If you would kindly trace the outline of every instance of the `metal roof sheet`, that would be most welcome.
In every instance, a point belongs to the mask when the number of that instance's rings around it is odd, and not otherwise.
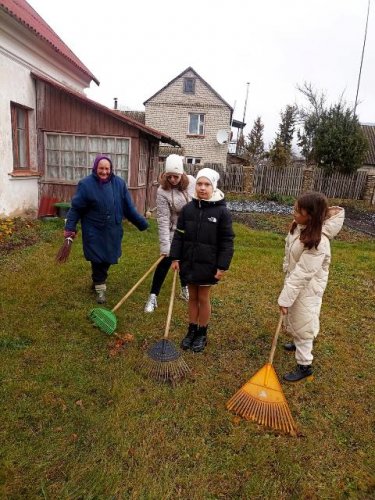
[[[373,125],[369,125],[361,124],[361,127],[368,141],[368,144],[369,148],[367,152],[365,157],[364,164],[369,165],[375,165],[375,124]]]
[[[97,102],[90,99],[84,94],[67,87],[33,71],[31,74],[35,79],[40,80],[78,99],[86,104],[119,120],[140,130],[145,133],[154,137],[162,142],[177,146],[181,146],[178,142],[172,138],[157,130],[147,126],[119,111],[113,110]]]
[[[48,43],[53,49],[67,59],[89,77],[99,86],[99,81],[61,39],[36,11],[24,0],[0,0],[0,7],[8,13],[12,17],[19,22],[41,39]]]

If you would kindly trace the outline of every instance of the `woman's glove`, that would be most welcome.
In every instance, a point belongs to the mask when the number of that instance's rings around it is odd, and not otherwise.
[[[73,231],[70,231],[64,230],[64,238],[70,238],[74,239],[76,236],[77,232]]]

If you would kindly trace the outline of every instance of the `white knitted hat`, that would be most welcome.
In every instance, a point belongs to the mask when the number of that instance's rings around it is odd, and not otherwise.
[[[217,184],[220,178],[220,177],[219,173],[212,169],[208,168],[203,168],[198,172],[196,176],[196,180],[197,180],[201,177],[205,177],[209,180],[213,187],[213,191],[216,191],[217,187]]]
[[[171,154],[166,158],[165,167],[165,172],[173,174],[180,175],[184,173],[183,164],[183,157],[176,154]]]

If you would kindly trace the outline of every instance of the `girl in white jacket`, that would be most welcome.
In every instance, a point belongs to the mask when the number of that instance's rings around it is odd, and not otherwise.
[[[322,298],[328,281],[329,267],[331,259],[330,239],[337,235],[341,229],[344,221],[344,209],[340,207],[328,207],[327,199],[323,194],[315,192],[307,192],[299,197],[294,208],[294,220],[286,239],[285,254],[283,269],[286,274],[283,288],[278,299],[278,304],[284,316],[284,324],[288,332],[292,335],[294,342],[289,342],[283,346],[287,351],[295,351],[297,366],[296,370],[283,376],[287,382],[295,382],[312,375],[313,341],[319,332],[319,320]]]

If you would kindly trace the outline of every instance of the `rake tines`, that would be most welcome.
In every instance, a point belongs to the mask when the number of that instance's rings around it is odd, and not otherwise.
[[[178,351],[172,342],[165,338],[159,341],[148,350],[148,357],[144,365],[146,373],[156,380],[164,382],[178,382],[189,374],[190,369],[180,352]]]
[[[297,428],[288,406],[286,402],[265,402],[253,397],[243,390],[241,389],[227,402],[227,409],[247,420],[256,422],[267,427],[282,431],[291,435],[297,435]]]
[[[89,313],[89,317],[94,324],[96,326],[102,331],[107,334],[111,335],[115,332],[117,324],[117,320],[115,316],[112,311],[107,310],[103,308],[93,308]]]
[[[190,369],[181,354],[172,342],[167,338],[169,333],[176,285],[177,272],[175,270],[174,275],[166,324],[164,337],[151,347],[148,351],[148,359],[145,364],[145,367],[148,374],[157,380],[165,382],[169,381],[174,383],[185,377],[190,371]]]
[[[262,425],[282,431],[294,436],[297,435],[297,428],[290,411],[279,381],[276,373],[272,365],[274,355],[277,341],[282,322],[282,315],[280,314],[279,322],[273,339],[269,362],[253,375],[253,377],[238,390],[227,403],[227,408],[231,411],[245,419],[254,421]]]
[[[104,308],[94,308],[89,312],[88,316],[94,324],[97,327],[105,333],[109,335],[115,334],[115,332],[117,325],[117,320],[115,312],[130,296],[162,260],[165,256],[160,256],[158,259],[146,272],[128,292],[122,298],[110,311]]]

